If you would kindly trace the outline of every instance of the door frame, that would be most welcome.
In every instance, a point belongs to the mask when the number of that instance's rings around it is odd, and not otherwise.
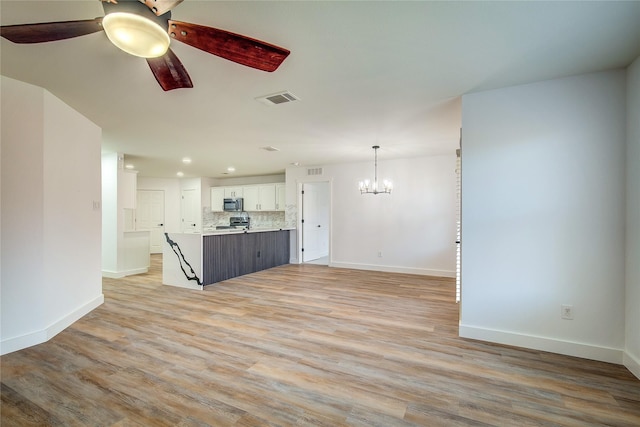
[[[328,177],[307,177],[296,180],[296,192],[297,214],[296,220],[297,238],[297,264],[303,264],[303,256],[302,252],[303,246],[303,231],[304,231],[302,222],[303,216],[303,196],[302,192],[304,184],[313,183],[326,182],[328,185],[328,197],[329,215],[327,228],[328,238],[328,265],[331,266],[332,260],[332,232],[333,204],[333,179]]]
[[[180,198],[181,207],[180,212],[181,226],[181,233],[199,233],[200,231],[201,213],[196,205],[196,211],[192,213],[195,215],[193,226],[191,227],[185,227],[185,192],[193,192],[196,202],[201,196],[200,190],[196,188],[182,188],[180,191]]]
[[[162,237],[166,228],[166,194],[164,189],[137,189],[136,193],[137,197],[137,205],[135,213],[135,218],[136,230],[140,229],[139,228],[138,219],[139,217],[138,212],[140,197],[139,198],[140,192],[154,192],[162,194],[162,221],[160,226],[157,223],[155,227],[162,227],[161,228],[161,233]],[[154,252],[152,249],[153,235],[153,226],[148,229],[150,233],[149,237],[150,241],[150,254],[162,253],[162,244],[160,245],[160,249]]]

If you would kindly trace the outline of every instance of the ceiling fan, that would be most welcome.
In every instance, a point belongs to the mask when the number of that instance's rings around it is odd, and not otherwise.
[[[171,38],[209,53],[246,66],[269,72],[275,71],[291,52],[287,49],[245,36],[214,28],[171,19],[171,9],[184,0],[101,0],[105,15],[94,19],[71,21],[0,26],[0,36],[16,43],[38,43],[62,40],[104,31],[111,42],[124,51],[133,55],[146,58],[151,70],[162,89],[166,91],[181,88],[192,88],[193,84],[184,66],[169,47]]]

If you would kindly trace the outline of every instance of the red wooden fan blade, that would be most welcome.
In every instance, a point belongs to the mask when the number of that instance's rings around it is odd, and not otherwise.
[[[164,56],[156,58],[147,58],[147,61],[156,79],[164,91],[167,91],[180,88],[192,88],[193,86],[192,82],[185,68],[181,62],[171,49],[169,49]]]
[[[289,50],[251,38],[218,29],[179,21],[169,20],[169,35],[177,40],[212,54],[243,65],[270,72],[275,71],[289,54]]]
[[[54,41],[72,38],[97,32],[103,30],[101,25],[102,17],[89,20],[85,20],[43,23],[13,25],[0,27],[0,35],[5,38],[15,43],[37,43]]]

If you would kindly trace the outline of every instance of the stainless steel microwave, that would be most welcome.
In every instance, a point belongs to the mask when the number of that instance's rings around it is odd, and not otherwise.
[[[243,198],[225,198],[224,201],[223,210],[226,211],[232,211],[234,212],[243,211]]]

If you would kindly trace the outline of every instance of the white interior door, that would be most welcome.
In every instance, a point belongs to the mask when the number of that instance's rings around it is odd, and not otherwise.
[[[199,214],[199,190],[193,189],[187,189],[182,191],[182,203],[181,207],[182,219],[182,231],[186,233],[193,233],[198,232]]]
[[[138,190],[137,195],[136,226],[138,230],[150,230],[150,253],[162,253],[162,248],[164,237],[164,201],[164,191],[160,190]]]
[[[303,262],[308,262],[329,256],[329,219],[330,215],[329,206],[329,186],[328,182],[318,182],[316,183],[307,183],[303,184],[303,198],[302,204],[303,210],[302,237],[302,258]]]

